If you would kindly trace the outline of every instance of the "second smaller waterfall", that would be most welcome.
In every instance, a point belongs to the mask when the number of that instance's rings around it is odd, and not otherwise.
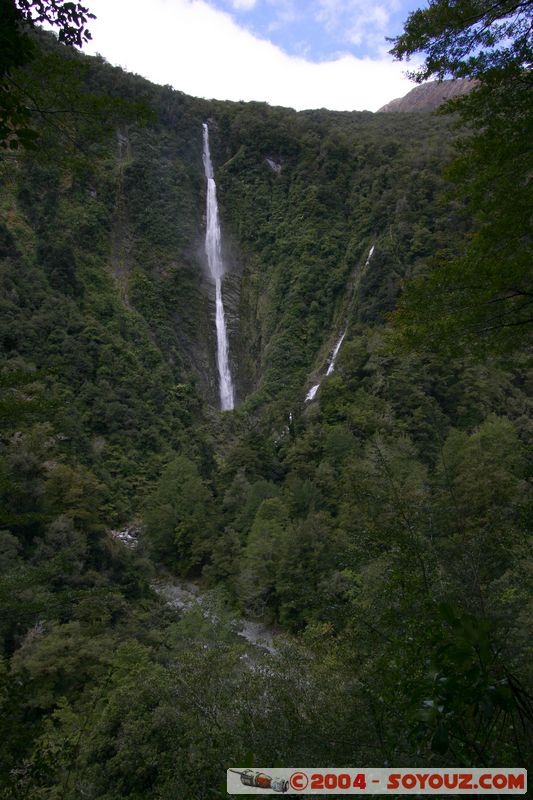
[[[345,328],[335,345],[328,363],[326,374],[326,377],[331,375],[334,372],[336,360],[348,329],[348,322]],[[313,401],[320,387],[320,382],[311,387],[308,391],[304,401],[307,403]],[[375,245],[372,243],[367,258],[361,270],[358,271],[360,275],[369,265],[375,250]],[[356,290],[353,288],[352,293]]]
[[[332,354],[326,374],[327,377],[332,374],[334,370],[335,362],[344,339],[346,335],[347,329],[345,329],[335,346]]]
[[[345,329],[337,342],[332,352],[327,369],[326,376],[330,376],[334,371],[335,363],[342,344],[347,332],[347,327]],[[313,401],[321,384],[319,383],[312,386],[309,390],[304,401],[309,402]]]
[[[320,382],[311,387],[307,394],[305,398],[306,402],[311,402],[314,398],[320,386]]]

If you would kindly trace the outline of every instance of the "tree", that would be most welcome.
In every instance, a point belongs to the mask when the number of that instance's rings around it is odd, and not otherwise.
[[[243,562],[239,582],[239,594],[242,605],[248,612],[258,616],[264,615],[275,603],[277,572],[280,564],[282,543],[286,537],[291,535],[291,528],[286,507],[279,498],[271,498],[263,501],[257,511],[248,539],[243,557]]]
[[[533,198],[530,179],[532,164],[530,143],[533,136],[533,116],[531,109],[533,46],[530,30],[531,0],[497,2],[465,0],[433,0],[427,8],[414,11],[406,22],[403,34],[396,38],[391,53],[398,59],[409,59],[414,53],[425,52],[425,63],[410,75],[419,82],[431,77],[475,78],[476,86],[469,96],[448,103],[447,110],[459,112],[464,132],[458,143],[458,156],[448,173],[456,184],[458,197],[466,202],[474,220],[474,227],[462,252],[446,261],[438,261],[431,273],[416,280],[407,289],[396,316],[400,335],[416,345],[445,346],[450,350],[480,341],[494,347],[513,347],[531,335],[533,286],[530,216]]]
[[[431,77],[474,78],[484,81],[492,71],[497,70],[501,76],[512,73],[517,76],[530,67],[532,60],[532,47],[530,21],[531,0],[497,0],[432,0],[427,8],[412,12],[405,23],[404,32],[393,40],[394,46],[390,52],[398,59],[408,59],[413,53],[424,52],[426,56],[423,66],[410,75],[419,82]]]
[[[59,30],[58,35],[60,42],[69,46],[80,47],[92,38],[87,26],[87,21],[96,17],[84,6],[78,2],[70,2],[63,0],[0,0],[0,147],[18,148],[19,142],[26,146],[34,145],[36,134],[30,127],[31,110],[28,106],[27,99],[16,78],[16,70],[25,66],[32,61],[36,53],[36,45],[29,33],[35,25],[45,23]]]
[[[94,19],[95,15],[79,2],[70,2],[63,0],[0,0],[0,41],[2,45],[0,49],[0,76],[2,80],[15,68],[25,65],[34,56],[34,45],[28,34],[29,30],[37,24],[45,23],[59,29],[58,36],[60,42],[67,45],[80,47],[92,38],[86,26],[89,19]]]
[[[332,521],[325,512],[311,512],[305,520],[299,520],[282,539],[280,546],[280,557],[276,579],[276,593],[279,604],[279,619],[282,624],[295,629],[301,628],[315,617],[319,617],[325,606],[325,589],[329,583],[332,569],[338,556],[338,544],[332,531]]]
[[[213,499],[211,491],[199,475],[196,464],[184,456],[177,456],[165,469],[154,492],[147,502],[144,515],[151,549],[155,557],[163,560],[172,565],[178,565],[185,571],[201,564],[213,542]]]

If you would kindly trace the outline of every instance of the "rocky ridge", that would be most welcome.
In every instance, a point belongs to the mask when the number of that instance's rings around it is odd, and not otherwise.
[[[394,99],[379,109],[377,113],[400,112],[427,112],[436,110],[442,103],[468,93],[475,87],[475,81],[466,79],[458,79],[456,80],[432,81],[416,86],[402,98]]]

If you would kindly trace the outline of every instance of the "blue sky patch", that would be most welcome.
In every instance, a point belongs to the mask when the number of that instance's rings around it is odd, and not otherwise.
[[[403,28],[403,24],[410,11],[418,7],[416,0],[383,0],[376,2],[366,2],[362,0],[208,0],[210,5],[230,13],[237,23],[257,36],[269,40],[291,55],[304,57],[309,60],[317,62],[333,59],[348,54],[358,57],[381,58],[390,48],[384,37],[397,35]]]

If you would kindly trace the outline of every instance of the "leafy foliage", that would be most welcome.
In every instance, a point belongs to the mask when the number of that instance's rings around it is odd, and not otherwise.
[[[473,77],[477,84],[471,95],[449,103],[448,111],[457,111],[468,133],[460,140],[458,157],[450,173],[456,184],[458,196],[466,200],[476,226],[462,253],[449,259],[435,258],[433,271],[420,278],[407,292],[398,317],[400,333],[408,343],[439,348],[439,341],[448,349],[474,347],[480,342],[492,349],[513,349],[531,336],[532,252],[530,231],[531,187],[531,138],[533,131],[533,116],[531,112],[531,67],[533,54],[530,25],[531,2],[470,3],[459,0],[451,4],[434,0],[427,9],[413,11],[406,23],[404,33],[395,39],[392,53],[401,60],[421,51],[425,53],[425,64],[413,77],[420,81],[432,76]]]
[[[432,0],[426,8],[416,10],[410,14],[405,24],[403,33],[394,40],[393,54],[400,59],[407,58],[415,52],[424,51],[425,62],[422,68],[412,75],[417,81],[424,80],[433,75],[441,79],[451,74],[454,78],[467,77],[482,77],[494,70],[516,72],[530,67],[532,60],[530,21],[531,0],[505,0],[494,3],[489,1],[455,0],[451,2]]]
[[[0,234],[2,263],[0,515],[0,753],[2,798],[224,797],[227,764],[327,763],[515,766],[531,760],[532,606],[531,497],[531,362],[528,350],[515,347],[510,357],[442,356],[390,348],[389,314],[412,276],[426,276],[434,257],[460,259],[473,230],[462,201],[443,198],[442,166],[449,158],[453,134],[447,121],[433,117],[295,112],[254,104],[205,103],[112,68],[101,60],[72,56],[45,37],[25,80],[38,86],[46,63],[91,106],[106,94],[115,108],[107,126],[89,114],[72,115],[61,135],[42,124],[40,150],[4,160]],[[224,287],[237,387],[244,402],[231,414],[218,415],[209,289],[202,275],[203,183],[200,122],[209,120],[230,274]],[[170,609],[150,588],[156,572],[160,582],[194,581],[203,601],[188,611]],[[248,646],[235,632],[240,614],[284,632],[273,655]],[[497,177],[480,155],[468,173],[473,195]],[[126,548],[109,529],[137,520],[138,548]],[[323,375],[333,346],[346,329],[333,374]],[[510,212],[494,188],[493,207],[509,222]],[[305,404],[306,385],[321,381],[315,402]],[[132,111],[139,102],[153,111],[137,119]],[[500,276],[493,263],[486,267],[492,282]],[[505,152],[521,153],[521,136]]]
[[[58,40],[65,45],[80,47],[92,37],[86,26],[88,20],[96,17],[80,2],[67,2],[63,0],[1,0],[0,5],[0,147],[16,150],[20,144],[26,147],[34,147],[37,134],[31,123],[35,112],[44,113],[42,100],[35,101],[34,86],[31,93],[22,85],[19,79],[22,75],[21,69],[30,64],[37,57],[38,49],[34,40],[29,33],[35,24],[45,23],[59,29]],[[46,109],[47,115],[55,112],[51,109]]]

